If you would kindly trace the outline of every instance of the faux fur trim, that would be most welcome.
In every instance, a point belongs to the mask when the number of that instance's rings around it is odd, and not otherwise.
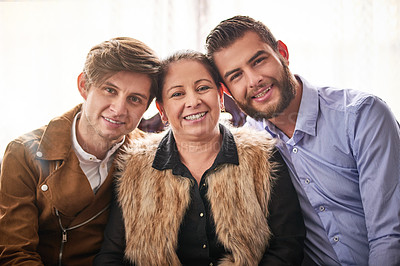
[[[158,144],[162,138],[162,134],[151,134],[143,140],[135,140],[126,148],[125,153],[119,160],[119,167],[122,171],[117,180],[118,198],[122,209],[126,232],[126,257],[137,265],[181,265],[176,253],[178,241],[178,232],[182,221],[190,202],[190,179],[173,175],[171,170],[159,171],[151,167]],[[268,204],[272,190],[273,179],[272,174],[274,167],[269,161],[274,145],[274,141],[268,139],[264,133],[245,128],[230,129],[234,135],[239,157],[239,166],[228,164],[223,165],[207,177],[208,187],[207,196],[210,202],[218,239],[231,254],[223,259],[218,265],[258,265],[268,245],[271,234],[267,221],[268,217]]]

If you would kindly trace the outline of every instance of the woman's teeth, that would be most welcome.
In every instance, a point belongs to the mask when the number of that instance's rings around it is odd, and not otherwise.
[[[195,120],[199,119],[205,115],[207,113],[205,112],[201,113],[197,113],[199,114],[190,115],[183,118],[186,120]]]

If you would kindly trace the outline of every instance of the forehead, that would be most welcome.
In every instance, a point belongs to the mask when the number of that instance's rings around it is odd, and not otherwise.
[[[148,74],[141,73],[128,71],[121,71],[112,75],[105,80],[103,84],[107,85],[111,85],[116,87],[122,90],[126,90],[127,92],[147,94],[150,94],[150,90],[152,81]]]
[[[201,79],[207,79],[213,82],[211,75],[206,67],[201,62],[194,60],[188,59],[184,59],[179,61],[171,63],[168,70],[168,73],[166,74],[164,86],[178,85],[179,83],[194,82]]]
[[[220,50],[214,53],[213,58],[216,65],[222,77],[226,71],[229,71],[247,63],[250,58],[259,51],[264,51],[270,54],[274,53],[273,49],[265,42],[260,38],[258,34],[252,31],[248,31],[240,38],[227,47]]]

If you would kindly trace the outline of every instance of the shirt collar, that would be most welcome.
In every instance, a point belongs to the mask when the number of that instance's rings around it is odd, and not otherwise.
[[[319,97],[317,88],[313,86],[306,80],[302,77],[298,75],[295,76],[302,82],[303,89],[302,92],[302,97],[298,114],[296,122],[295,131],[301,131],[307,134],[314,136],[316,135],[316,127],[319,110]],[[264,118],[263,123],[264,128],[275,138],[279,133],[278,129],[272,123],[265,119]]]
[[[80,118],[81,114],[81,112],[80,112],[75,115],[72,125],[72,145],[75,152],[77,156],[80,161],[89,162],[95,162],[108,161],[110,158],[116,151],[124,142],[125,140],[125,135],[122,140],[122,141],[115,144],[111,147],[107,153],[105,158],[102,160],[100,160],[95,156],[83,150],[83,149],[77,140],[76,131],[76,123],[79,118]]]
[[[152,167],[159,170],[173,169],[173,174],[179,174],[179,166],[182,164],[180,160],[175,140],[173,134],[174,133],[170,130],[163,138],[158,146],[154,161]],[[212,167],[227,163],[232,164],[239,165],[238,153],[237,150],[233,135],[227,128],[220,124],[219,126],[222,137],[222,145],[218,154],[214,162]]]
[[[304,132],[315,137],[316,133],[316,127],[319,110],[319,97],[317,88],[313,86],[306,80],[302,77],[298,76],[301,81],[303,85],[303,89],[301,102],[297,119],[296,126],[295,130],[299,130]]]

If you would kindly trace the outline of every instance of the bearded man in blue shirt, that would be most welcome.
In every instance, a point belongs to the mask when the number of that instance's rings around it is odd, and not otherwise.
[[[284,43],[276,40],[265,24],[245,16],[237,16],[220,22],[207,37],[206,46],[208,55],[218,69],[227,89],[238,105],[248,116],[247,125],[269,132],[271,136],[277,139],[277,145],[291,171],[292,178],[303,211],[307,233],[305,245],[306,258],[302,265],[400,265],[400,126],[386,104],[378,97],[358,91],[314,86],[302,77],[291,73],[288,67],[288,50]]]

